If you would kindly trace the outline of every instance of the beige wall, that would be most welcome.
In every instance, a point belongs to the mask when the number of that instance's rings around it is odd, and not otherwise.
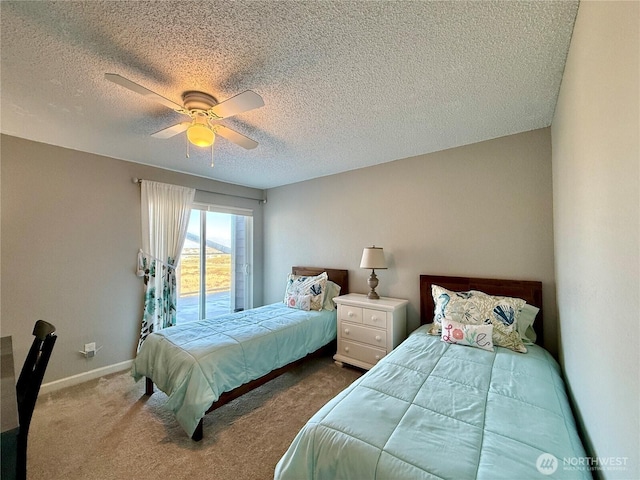
[[[584,1],[580,4],[552,129],[554,217],[557,291],[559,309],[560,347],[565,375],[592,454],[601,457],[629,457],[627,468],[619,471],[603,469],[597,473],[606,478],[640,478],[639,412],[640,408],[639,303],[639,161],[639,30],[640,2],[598,2]]]
[[[378,271],[379,294],[409,299],[409,329],[417,328],[419,320],[419,274],[424,273],[539,280],[544,282],[545,324],[545,340],[552,353],[556,348],[556,340],[553,259],[551,154],[550,129],[543,129],[426,155],[420,156],[268,190],[268,202],[265,208],[265,302],[281,301],[289,267],[295,264],[342,268],[349,268],[351,291],[366,293],[369,271],[358,269],[363,247],[374,244],[384,248],[390,269]]]
[[[136,254],[141,245],[140,206],[140,188],[130,180],[134,177],[187,186],[203,190],[261,198],[263,191],[223,183],[6,136],[1,136],[1,274],[2,280],[0,328],[1,335],[12,335],[17,368],[21,365],[32,340],[31,333],[35,320],[42,318],[57,326],[58,340],[44,380],[49,382],[124,362],[134,358],[142,310],[143,286],[135,271]],[[254,305],[262,303],[262,206],[257,201],[197,192],[196,196],[220,204],[254,209]],[[92,340],[104,348],[92,359],[86,359],[77,352]]]

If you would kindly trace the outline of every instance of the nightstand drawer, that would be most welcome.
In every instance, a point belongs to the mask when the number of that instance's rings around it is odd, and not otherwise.
[[[381,347],[380,348],[386,349],[386,336],[387,332],[384,330],[379,330],[368,327],[342,322],[341,323],[341,338],[346,339]]]
[[[339,305],[338,310],[339,320],[345,320],[351,322],[358,323],[362,323],[363,312],[363,308],[346,305]]]
[[[338,353],[343,356],[364,362],[371,365],[375,365],[380,359],[386,355],[386,350],[359,344],[345,340],[341,342],[341,348]]]
[[[386,329],[387,313],[384,311],[369,309],[364,308],[363,311],[363,323],[365,324],[384,329]]]

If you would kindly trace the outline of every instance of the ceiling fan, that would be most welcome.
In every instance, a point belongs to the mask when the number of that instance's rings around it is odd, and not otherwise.
[[[264,102],[261,96],[252,91],[248,90],[219,103],[212,95],[198,91],[187,91],[182,96],[183,104],[182,106],[140,85],[117,74],[106,73],[105,78],[110,81],[157,102],[179,113],[189,116],[190,120],[169,127],[152,134],[152,137],[163,139],[169,138],[186,131],[189,142],[200,147],[213,147],[216,134],[246,149],[254,149],[259,143],[223,125],[212,122],[264,106]]]

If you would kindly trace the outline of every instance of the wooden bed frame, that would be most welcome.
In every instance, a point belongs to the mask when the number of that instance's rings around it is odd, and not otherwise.
[[[461,277],[430,275],[420,275],[420,324],[432,323],[434,314],[434,303],[430,285],[435,284],[453,291],[460,291],[477,290],[488,294],[521,298],[531,305],[538,307],[540,310],[536,317],[533,327],[537,335],[537,343],[543,345],[542,281],[522,281],[516,280]]]
[[[328,354],[334,354],[336,350],[335,340],[302,358],[270,372],[259,378],[244,384],[236,388],[221,394],[218,399],[208,409],[205,413],[205,415],[248,392],[258,387],[296,367],[308,359]],[[326,272],[329,280],[337,284],[341,287],[340,294],[343,295],[349,293],[348,274],[348,270],[300,266],[295,266],[291,268],[294,275],[307,276],[314,276]],[[200,441],[203,437],[203,417],[199,422],[191,438],[195,441]],[[146,376],[145,395],[152,395],[154,391],[154,386],[153,381]]]

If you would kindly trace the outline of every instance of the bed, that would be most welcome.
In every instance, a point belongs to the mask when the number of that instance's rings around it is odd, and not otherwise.
[[[485,349],[451,343],[429,333],[439,312],[440,298],[434,301],[432,288],[433,284],[454,292],[480,291],[490,295],[515,297],[525,300],[528,305],[541,308],[534,324],[541,340],[542,314],[542,290],[539,282],[420,275],[421,325],[400,345],[315,414],[301,430],[276,466],[275,480],[326,479],[480,479],[547,478],[586,479],[592,476],[584,465],[585,455],[573,418],[558,365],[548,352],[538,345],[527,345],[525,354],[501,346]],[[442,331],[451,332],[444,329],[447,320],[441,319]]]
[[[138,352],[132,368],[132,375],[136,381],[146,376],[146,395],[151,395],[155,385],[169,396],[165,405],[174,412],[177,421],[191,438],[197,441],[203,437],[203,418],[206,414],[298,365],[307,357],[324,353],[335,353],[336,323],[336,311],[324,309],[319,311],[291,308],[284,301],[249,310],[175,326],[149,335]],[[296,266],[292,268],[292,275],[305,278],[322,276],[340,287],[340,293],[348,292],[348,270]],[[310,301],[309,295],[299,300]]]

